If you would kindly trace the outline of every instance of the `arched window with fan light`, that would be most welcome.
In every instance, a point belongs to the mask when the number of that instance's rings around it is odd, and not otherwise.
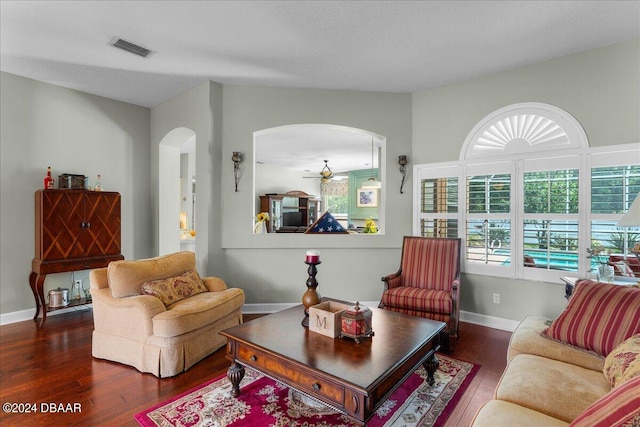
[[[586,134],[579,122],[569,113],[552,105],[534,102],[509,105],[486,116],[469,132],[460,152],[459,162],[416,165],[414,188],[418,189],[415,204],[414,230],[416,234],[426,236],[461,237],[464,243],[464,272],[556,282],[561,274],[589,277],[594,267],[587,257],[586,248],[604,247],[607,255],[603,260],[610,263],[615,257],[628,260],[629,250],[640,237],[638,228],[620,227],[617,223],[627,211],[640,190],[640,164],[637,154],[640,144],[624,144],[617,146],[590,148]]]

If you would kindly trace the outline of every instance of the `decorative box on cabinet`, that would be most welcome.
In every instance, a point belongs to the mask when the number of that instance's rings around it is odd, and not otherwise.
[[[65,190],[38,190],[35,194],[35,256],[32,262],[32,271],[28,280],[36,302],[35,322],[42,310],[41,326],[45,321],[47,312],[76,305],[82,305],[87,303],[86,299],[72,300],[66,307],[49,308],[44,295],[44,282],[47,274],[106,267],[111,261],[124,259],[121,253],[121,200],[120,193],[67,189]]]
[[[303,232],[318,219],[319,201],[312,196],[302,191],[291,191],[283,194],[267,194],[260,197],[260,212],[268,212],[270,217],[267,223],[267,231],[282,233]]]

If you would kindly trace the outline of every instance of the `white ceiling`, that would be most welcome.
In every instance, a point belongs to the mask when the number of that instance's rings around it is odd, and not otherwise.
[[[0,1],[0,69],[10,73],[150,108],[206,81],[230,84],[394,92],[415,92],[640,37],[640,1],[4,1]],[[310,136],[305,129],[289,129],[288,137],[281,132],[270,135],[272,142],[287,145],[256,153],[256,160],[320,172],[325,158],[335,171],[370,167],[369,134],[342,133],[340,129]],[[147,60],[107,45],[116,36],[155,51]],[[312,147],[312,157],[300,150],[305,143]],[[349,158],[356,163],[340,164]],[[263,143],[270,144],[266,134]]]
[[[317,124],[301,124],[281,127],[260,132],[254,135],[255,141],[254,157],[256,162],[273,165],[285,168],[309,172],[308,176],[319,177],[324,164],[324,159],[328,161],[327,166],[335,173],[366,169],[373,167],[377,169],[379,161],[378,152],[384,137],[356,129],[342,126]]]
[[[640,37],[640,1],[254,1],[2,1],[0,5],[0,67],[3,71],[147,107],[154,106],[208,80],[229,84],[400,92],[415,92]],[[108,42],[116,35],[154,51],[154,55],[144,59],[109,46]]]

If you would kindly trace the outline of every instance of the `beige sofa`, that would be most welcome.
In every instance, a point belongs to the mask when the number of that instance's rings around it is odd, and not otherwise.
[[[499,382],[493,399],[480,408],[472,423],[473,427],[532,426],[610,427],[615,426],[633,427],[640,426],[640,289],[636,286],[623,286],[581,279],[576,285],[567,306],[553,322],[543,318],[531,316],[524,319],[514,332],[509,343],[506,368]]]
[[[524,319],[514,332],[510,341],[507,357],[508,364],[496,389],[494,399],[481,406],[472,423],[472,427],[499,427],[503,426],[534,427],[567,427],[597,401],[605,399],[612,389],[603,372],[605,361],[604,357],[542,336],[541,332],[549,326],[550,321],[541,317],[530,316]],[[583,425],[595,425],[588,422]]]
[[[182,372],[224,345],[226,340],[218,333],[222,330],[242,323],[242,308],[245,299],[244,292],[240,289],[227,287],[222,279],[211,277],[200,279],[196,271],[195,255],[191,252],[181,252],[174,254],[145,260],[112,262],[108,267],[94,270],[90,274],[91,293],[93,300],[94,328],[92,344],[92,355],[97,358],[111,360],[132,366],[142,372],[148,372],[160,377],[170,377]],[[182,275],[189,275],[200,293],[167,304],[157,296],[144,294],[143,289],[148,292],[149,286]]]
[[[603,374],[604,358],[541,336],[541,332],[548,326],[547,319],[540,317],[527,317],[517,328],[512,335],[507,354],[508,365],[497,387],[494,400],[487,403],[476,416],[473,427],[523,426],[566,426],[579,414],[592,403],[609,391],[610,387]]]

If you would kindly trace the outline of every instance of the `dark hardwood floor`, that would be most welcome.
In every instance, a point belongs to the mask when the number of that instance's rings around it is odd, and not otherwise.
[[[2,403],[17,403],[37,409],[36,413],[21,414],[2,412],[0,422],[2,426],[68,426],[137,425],[132,415],[190,389],[207,380],[225,373],[229,363],[224,357],[224,349],[219,350],[187,371],[173,378],[159,379],[149,374],[142,374],[133,368],[119,364],[91,358],[92,310],[86,310],[48,317],[44,326],[39,329],[33,320],[0,326],[0,394]],[[468,426],[479,406],[484,402],[492,398],[495,387],[506,364],[506,351],[510,333],[466,323],[462,323],[454,357],[480,364],[481,368],[447,422],[446,427]],[[80,409],[81,412],[60,412],[61,403],[63,409]],[[246,322],[257,316],[245,316]],[[42,413],[43,406],[48,410]]]

